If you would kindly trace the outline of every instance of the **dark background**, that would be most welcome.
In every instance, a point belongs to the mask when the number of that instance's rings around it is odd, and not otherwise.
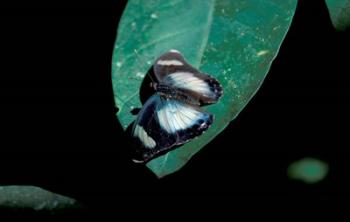
[[[245,208],[263,207],[270,202],[292,214],[299,212],[284,204],[297,203],[292,206],[309,211],[312,204],[323,207],[349,197],[348,187],[349,163],[348,139],[349,113],[349,87],[348,54],[350,47],[350,32],[336,32],[332,25],[324,1],[300,1],[291,27],[263,85],[256,95],[236,119],[181,170],[174,174],[159,180],[145,167],[133,164],[130,160],[129,144],[116,120],[111,80],[111,60],[118,22],[127,1],[86,1],[15,4],[0,8],[0,59],[0,127],[1,131],[0,184],[22,184],[36,185],[55,192],[76,198],[86,204],[92,212],[105,210],[114,214],[152,215],[170,211],[176,207],[176,214],[192,213],[201,214],[214,208],[225,209],[234,214]],[[314,157],[329,163],[330,171],[326,179],[315,185],[307,185],[287,178],[286,170],[289,164],[303,157]],[[269,208],[266,212],[273,212],[278,208]]]

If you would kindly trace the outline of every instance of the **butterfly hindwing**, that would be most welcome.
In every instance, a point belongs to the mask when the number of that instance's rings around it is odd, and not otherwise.
[[[161,102],[162,104],[157,111],[157,118],[161,129],[172,135],[176,134],[176,141],[175,145],[180,145],[188,141],[193,138],[202,134],[206,130],[207,130],[212,123],[214,118],[212,114],[204,112],[197,107],[179,100],[171,99],[162,99]]]
[[[177,141],[174,135],[169,134],[165,131],[161,130],[157,117],[157,110],[161,104],[161,100],[160,96],[156,94],[149,98],[143,106],[139,113],[137,118],[134,123],[132,131],[132,136],[136,139],[137,143],[136,153],[134,157],[135,162],[143,162],[151,158],[156,153],[161,151],[161,150],[171,146]]]
[[[158,95],[154,95],[145,103],[139,114],[139,115],[134,124],[132,134],[139,144],[134,160],[138,162],[146,162],[155,157],[172,149],[175,145],[180,145],[201,134],[213,123],[213,115],[202,111],[196,107],[174,99],[165,99]]]
[[[183,57],[177,50],[171,50],[158,58],[154,65],[154,72],[156,77],[159,82],[166,84],[177,89],[179,89],[191,95],[194,99],[198,100],[201,104],[208,104],[217,102],[222,95],[222,88],[219,82],[214,78],[206,74],[202,73],[198,70],[187,63]]]

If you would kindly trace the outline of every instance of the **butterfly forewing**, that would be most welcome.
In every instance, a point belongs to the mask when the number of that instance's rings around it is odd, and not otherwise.
[[[219,82],[215,79],[206,74],[202,73],[198,70],[187,63],[179,51],[171,50],[158,58],[154,65],[154,72],[156,77],[159,82],[181,90],[187,93],[197,100],[202,104],[208,104],[217,102],[222,95],[222,88]]]

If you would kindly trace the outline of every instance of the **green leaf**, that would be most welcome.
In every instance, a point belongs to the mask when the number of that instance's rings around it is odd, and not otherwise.
[[[0,208],[25,209],[32,209],[38,211],[57,211],[62,209],[75,208],[79,206],[78,202],[74,199],[57,194],[48,191],[38,187],[32,186],[0,186]]]
[[[326,0],[326,2],[330,15],[333,24],[336,29],[341,31],[346,29],[350,27],[350,0]]]
[[[178,170],[196,153],[226,127],[233,120],[249,101],[262,83],[289,27],[297,4],[297,0],[166,0],[129,0],[118,28],[118,36],[113,57],[112,76],[116,104],[119,109],[117,116],[123,128],[127,128],[136,117],[129,112],[134,108],[142,106],[139,96],[140,85],[147,71],[161,54],[171,49],[179,50],[190,64],[202,71],[216,77],[224,87],[224,95],[218,103],[203,108],[215,115],[215,120],[211,128],[204,134],[179,148],[151,161],[147,165],[158,177],[162,177]]]
[[[302,159],[297,161],[293,163],[288,167],[288,172],[287,170],[288,175],[291,179],[300,180],[308,184],[313,184],[318,182],[324,179],[328,173],[329,169],[329,168],[328,164],[320,160],[313,158],[304,158]]]

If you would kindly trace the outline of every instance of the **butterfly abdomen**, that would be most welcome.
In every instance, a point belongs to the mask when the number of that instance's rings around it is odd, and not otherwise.
[[[170,86],[162,84],[157,84],[155,88],[156,88],[157,93],[164,99],[173,99],[178,100],[192,104],[197,105],[198,103],[195,99],[188,95],[186,92],[179,89],[174,88]]]

